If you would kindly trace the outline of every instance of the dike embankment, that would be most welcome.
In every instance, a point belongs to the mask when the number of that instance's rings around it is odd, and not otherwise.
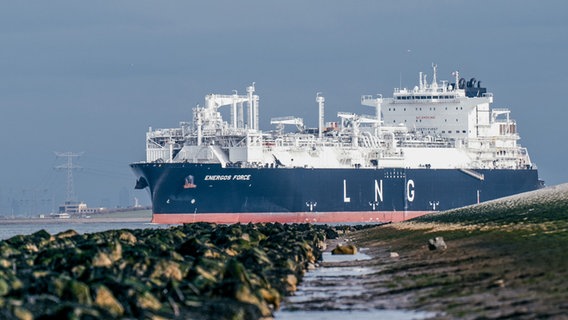
[[[460,209],[428,215],[411,221],[358,231],[349,235],[350,239],[359,246],[368,248],[367,254],[374,257],[370,260],[357,262],[357,264],[375,267],[376,272],[361,278],[359,283],[364,286],[369,307],[428,311],[436,313],[435,319],[568,319],[568,184],[565,184]],[[436,237],[444,239],[445,247],[434,248],[431,244]]]

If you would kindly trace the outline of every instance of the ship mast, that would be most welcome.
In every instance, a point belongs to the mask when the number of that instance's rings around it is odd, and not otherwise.
[[[318,103],[319,111],[319,118],[318,128],[319,130],[318,137],[320,140],[323,136],[324,124],[324,105],[325,99],[322,95],[321,97],[322,92],[318,92],[316,95],[316,102]]]
[[[432,62],[433,74],[432,85],[432,89],[436,90],[438,85],[437,82],[437,65],[433,63]]]

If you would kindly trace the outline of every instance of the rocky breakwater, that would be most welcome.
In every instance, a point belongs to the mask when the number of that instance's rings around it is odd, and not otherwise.
[[[177,318],[208,319],[257,319],[270,316],[277,309],[283,297],[295,290],[306,269],[321,259],[321,249],[326,238],[336,236],[335,231],[329,227],[304,224],[224,225],[198,223],[163,229],[115,230],[89,234],[79,234],[72,230],[54,235],[42,231],[26,236],[16,236],[0,242],[0,318],[17,319],[78,319],[121,318],[166,319]]]

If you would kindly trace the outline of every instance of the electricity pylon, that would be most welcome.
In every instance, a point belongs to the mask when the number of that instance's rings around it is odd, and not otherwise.
[[[57,170],[67,170],[67,201],[71,201],[75,200],[74,186],[73,175],[73,170],[78,170],[83,168],[73,163],[73,159],[79,157],[84,153],[60,152],[55,152],[57,158],[67,158],[67,163],[59,165],[54,168]]]

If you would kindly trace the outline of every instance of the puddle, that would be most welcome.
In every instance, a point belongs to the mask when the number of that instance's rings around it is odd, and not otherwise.
[[[419,312],[404,310],[389,310],[377,308],[373,303],[373,297],[365,287],[366,280],[372,279],[372,274],[378,272],[377,267],[355,266],[345,263],[344,267],[341,262],[368,260],[373,258],[366,254],[364,248],[354,255],[333,255],[329,252],[324,252],[322,266],[305,274],[302,282],[293,296],[287,297],[282,305],[282,309],[274,314],[275,320],[300,319],[308,319],[312,320],[327,319],[339,320],[344,319],[359,319],[363,320],[372,319],[393,319],[397,320],[420,319],[426,319],[436,315],[428,312]]]
[[[353,320],[372,320],[381,319],[404,320],[409,320],[426,319],[435,316],[434,314],[423,312],[418,312],[399,310],[373,310],[369,311],[284,311],[275,313],[275,320],[291,320],[295,319],[302,320],[327,320],[331,319],[338,320],[346,319]]]
[[[306,273],[302,282],[306,282],[313,278],[331,278],[352,277],[361,275],[370,274],[376,272],[376,270],[366,267],[351,266],[347,267],[321,267]]]

